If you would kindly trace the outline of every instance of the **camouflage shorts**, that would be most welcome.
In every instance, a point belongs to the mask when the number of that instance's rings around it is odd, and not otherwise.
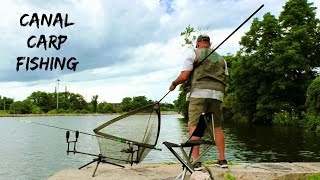
[[[199,122],[200,116],[202,113],[206,113],[210,112],[213,113],[214,121],[214,127],[221,127],[221,114],[222,116],[221,109],[221,101],[215,99],[205,98],[191,98],[190,100],[188,112],[189,119],[188,124],[188,126],[197,126],[198,122]]]

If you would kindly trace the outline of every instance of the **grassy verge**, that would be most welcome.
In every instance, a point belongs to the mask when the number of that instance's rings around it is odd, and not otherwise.
[[[312,174],[307,176],[307,180],[320,180],[320,173],[315,173],[317,174]]]

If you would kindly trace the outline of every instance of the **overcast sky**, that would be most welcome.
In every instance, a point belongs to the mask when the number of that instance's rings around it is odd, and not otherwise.
[[[59,90],[64,92],[66,86],[68,91],[82,94],[88,102],[93,95],[99,95],[99,101],[116,102],[121,102],[122,98],[144,95],[149,99],[158,100],[168,92],[168,87],[180,72],[188,47],[182,47],[183,40],[180,34],[189,24],[194,27],[208,29],[204,32],[211,36],[212,44],[217,45],[222,41],[253,12],[261,5],[265,5],[255,17],[261,18],[266,12],[270,12],[277,17],[282,10],[285,0],[153,0],[14,0],[0,0],[0,32],[1,36],[0,47],[1,58],[0,63],[0,95],[12,98],[16,100],[23,100],[35,91],[54,92],[57,85],[57,79],[60,79]],[[26,57],[51,57],[68,58],[75,57],[78,64],[75,72],[68,69],[45,70],[35,69],[26,71],[26,60],[21,61],[20,71],[16,72],[17,60],[19,56]],[[20,26],[20,19],[23,14],[30,14],[23,21],[29,22],[33,13],[44,14],[53,14],[60,13],[64,16],[68,13],[68,22],[76,24],[63,28],[42,26],[38,29],[35,24],[24,27]],[[60,51],[52,48],[45,51],[42,46],[38,48],[27,48],[27,40],[31,35],[37,36],[31,42],[36,43],[41,34],[45,34],[48,41],[50,35],[67,35],[67,40],[62,45]],[[239,50],[239,40],[249,28],[251,24],[252,19],[216,51],[222,55],[229,53],[234,54]],[[168,95],[162,102],[172,102],[177,98],[178,92],[177,90]],[[317,17],[320,18],[320,0],[310,0],[317,8]]]

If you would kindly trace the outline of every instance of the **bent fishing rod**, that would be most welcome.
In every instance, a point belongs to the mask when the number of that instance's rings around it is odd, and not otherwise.
[[[263,3],[259,8],[255,11],[244,21],[228,36],[217,46],[202,60],[197,64],[195,66],[193,69],[193,71],[203,63],[203,61],[204,61],[214,52],[223,44],[237,31],[250,19],[259,11],[261,10],[264,5]],[[159,102],[163,100],[171,91],[169,90],[160,100]]]

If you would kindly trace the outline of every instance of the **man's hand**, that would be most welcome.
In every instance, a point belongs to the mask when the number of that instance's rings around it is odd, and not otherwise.
[[[176,86],[183,83],[184,82],[189,78],[191,72],[189,71],[182,71],[178,77],[177,78],[177,79],[172,82],[169,88],[170,92],[171,91],[175,90]]]
[[[172,83],[169,88],[170,92],[171,91],[175,90],[176,86],[175,87]]]

